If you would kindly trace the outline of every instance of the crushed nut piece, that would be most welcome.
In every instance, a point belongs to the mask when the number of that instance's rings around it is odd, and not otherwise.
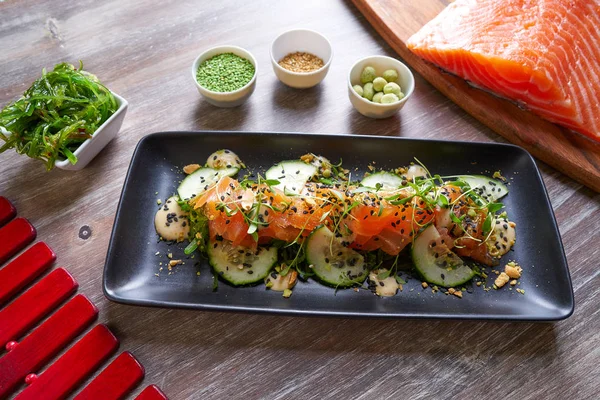
[[[508,275],[504,272],[502,272],[494,282],[494,283],[497,288],[501,288],[502,287],[507,283],[508,283],[510,279]]]
[[[198,164],[190,164],[183,167],[183,169],[184,173],[189,174],[187,175],[191,174],[200,168],[202,167]]]
[[[515,279],[514,279],[510,281],[510,285],[513,286],[515,286],[517,284],[517,280]]]
[[[519,279],[521,276],[522,272],[522,268],[517,264],[513,262],[509,262],[505,267],[505,273],[512,279]]]
[[[300,157],[301,161],[305,162],[305,163],[309,164],[313,161],[315,157],[311,152]]]
[[[290,270],[288,274],[288,286],[289,288],[293,288],[297,282],[297,280],[298,274],[296,270]]]
[[[183,263],[183,261],[181,260],[173,260],[169,261],[169,264],[168,264],[170,268],[178,265]]]
[[[422,282],[421,286],[425,289],[426,288],[428,287],[428,283],[426,282]]]

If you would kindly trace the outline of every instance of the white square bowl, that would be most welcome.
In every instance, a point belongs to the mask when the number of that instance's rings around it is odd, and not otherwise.
[[[124,119],[128,106],[128,102],[119,95],[112,93],[117,101],[118,107],[114,114],[109,117],[94,133],[91,138],[83,142],[73,153],[78,159],[75,164],[71,164],[68,159],[59,161],[55,161],[55,167],[65,170],[77,171],[82,169],[116,136],[120,129]]]

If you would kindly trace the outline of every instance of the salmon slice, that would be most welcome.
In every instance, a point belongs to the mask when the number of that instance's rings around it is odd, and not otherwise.
[[[469,81],[473,84],[520,103],[535,113],[548,120],[584,134],[594,140],[600,141],[600,64],[600,2],[596,0],[457,0],[446,8],[407,41],[408,48],[417,55]]]

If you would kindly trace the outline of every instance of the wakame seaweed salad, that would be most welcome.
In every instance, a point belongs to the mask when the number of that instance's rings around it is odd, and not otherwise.
[[[118,108],[117,101],[111,92],[93,75],[83,70],[83,64],[80,60],[79,69],[68,63],[57,64],[51,72],[42,71],[42,76],[33,83],[20,99],[7,105],[0,113],[0,139],[5,142],[0,148],[0,153],[13,148],[19,153],[45,162],[47,170],[51,170],[56,160],[68,159],[74,165],[78,159],[73,153],[84,141],[92,137],[94,133]]]

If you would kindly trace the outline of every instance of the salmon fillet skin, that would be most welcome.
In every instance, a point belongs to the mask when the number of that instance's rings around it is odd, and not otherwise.
[[[407,48],[424,59],[483,88],[523,105],[531,111],[548,120],[578,132],[600,142],[600,0],[457,0],[407,40]]]

